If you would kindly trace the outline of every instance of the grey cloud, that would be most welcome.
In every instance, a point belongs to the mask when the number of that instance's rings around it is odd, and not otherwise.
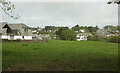
[[[43,2],[32,2],[34,3],[24,2],[26,3],[22,2],[24,3],[15,3],[16,7],[16,13],[20,14],[21,18],[20,19],[15,21],[10,18],[8,18],[4,13],[4,18],[2,19],[11,22],[22,22],[27,24],[31,26],[40,26],[44,27],[46,25],[50,25],[61,26],[66,25],[64,26],[69,26],[71,27],[76,25],[74,24],[87,25],[93,25],[93,26],[97,25],[101,27],[103,27],[103,25],[111,24],[113,25],[117,25],[118,14],[117,13],[118,9],[116,5],[107,5],[106,3],[96,2],[91,3],[89,2],[73,2],[69,3],[63,2],[62,3],[58,2],[52,2],[54,3],[47,2],[41,3]]]

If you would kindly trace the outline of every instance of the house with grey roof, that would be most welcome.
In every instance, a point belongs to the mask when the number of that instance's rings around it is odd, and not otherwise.
[[[1,38],[6,39],[28,39],[26,38],[32,39],[32,32],[30,27],[22,23],[11,23],[3,22],[1,23],[0,24],[1,27],[0,32]],[[30,36],[31,36],[31,37],[30,38]]]
[[[109,37],[110,35],[111,37],[111,33],[107,32],[107,30],[103,29],[98,29],[97,33],[100,35]]]
[[[92,34],[89,33],[79,33],[79,35],[78,33],[76,37],[77,39],[75,40],[80,41],[86,41],[88,36]]]
[[[40,35],[36,34],[34,34],[32,35],[33,39],[42,40],[51,39],[51,36],[48,34],[38,34]]]

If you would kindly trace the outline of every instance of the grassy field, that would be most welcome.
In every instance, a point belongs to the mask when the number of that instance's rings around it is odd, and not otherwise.
[[[23,70],[30,71],[67,71],[116,71],[118,68],[118,44],[116,43],[99,42],[93,41],[79,41],[81,42],[75,41],[65,41],[55,40],[51,40],[46,43],[3,43],[3,71],[19,71]]]

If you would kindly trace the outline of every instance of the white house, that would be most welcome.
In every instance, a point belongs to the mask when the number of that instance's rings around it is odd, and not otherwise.
[[[35,30],[31,32],[35,33],[38,31]]]
[[[79,32],[84,33],[86,31],[83,29],[78,30],[80,31],[75,31],[77,34]]]
[[[84,33],[86,31],[82,29],[81,29],[78,31]]]
[[[88,36],[92,34],[89,33],[79,33],[79,35],[78,33],[76,37],[77,39],[75,40],[79,41],[83,41],[82,40],[86,41]]]
[[[1,22],[0,25],[1,29],[0,30],[0,39],[4,39],[13,40],[32,40],[32,32],[30,27],[22,23],[16,23],[10,24],[6,22]]]

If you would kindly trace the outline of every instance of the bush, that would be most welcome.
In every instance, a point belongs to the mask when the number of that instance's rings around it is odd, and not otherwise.
[[[70,41],[75,40],[76,40],[76,33],[72,30],[69,29],[67,30],[62,31],[61,35],[60,33],[60,38],[63,40],[72,40]]]
[[[89,35],[87,39],[93,41],[94,41],[96,40],[92,37],[94,36]]]
[[[118,36],[105,37],[101,35],[94,35],[92,36],[88,36],[88,40],[95,41],[103,41],[115,43],[120,43],[120,37]]]
[[[89,36],[88,35],[88,40],[97,41],[108,41],[106,40],[107,38],[101,35],[95,34],[97,35]]]
[[[56,40],[60,40],[60,37],[58,36],[56,36]]]
[[[104,39],[108,42],[110,42],[110,37],[105,37]]]
[[[110,38],[110,42],[116,43],[120,43],[120,37],[118,36],[111,36]]]

